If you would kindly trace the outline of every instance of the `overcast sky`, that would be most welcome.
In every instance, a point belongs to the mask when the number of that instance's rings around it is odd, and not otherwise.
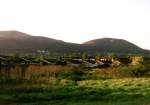
[[[46,36],[52,38],[59,39],[63,40],[67,42],[82,43],[88,40],[99,38],[108,37],[124,39],[128,40],[141,47],[146,49],[150,49],[150,0],[0,0],[0,30],[16,30],[28,33],[34,35],[41,35]]]

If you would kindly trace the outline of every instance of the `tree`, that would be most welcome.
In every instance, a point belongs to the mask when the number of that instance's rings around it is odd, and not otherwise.
[[[114,59],[118,58],[117,54],[116,53],[112,53],[108,55],[110,56],[110,57]]]
[[[102,55],[98,54],[95,56],[96,61],[97,60],[99,60]]]
[[[82,55],[82,60],[86,60],[88,57],[88,55],[85,51]]]

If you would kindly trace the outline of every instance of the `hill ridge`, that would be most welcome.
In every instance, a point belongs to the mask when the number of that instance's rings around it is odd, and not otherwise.
[[[123,39],[111,38],[104,38],[96,39],[85,42],[82,44],[78,44],[65,42],[61,40],[58,40],[46,37],[40,36],[33,36],[22,32],[16,31],[0,31],[0,53],[17,53],[15,52],[22,53],[34,53],[38,50],[46,50],[52,53],[62,53],[75,52],[79,53],[86,52],[93,54],[97,53],[98,52],[105,52],[105,53],[109,52],[128,53],[140,53],[149,52],[145,50],[144,50],[136,45]]]

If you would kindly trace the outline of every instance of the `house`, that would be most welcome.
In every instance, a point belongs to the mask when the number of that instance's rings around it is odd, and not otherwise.
[[[95,63],[96,64],[89,63],[91,62],[84,61],[82,65],[83,67],[88,68],[97,68],[99,65]]]
[[[137,65],[143,63],[144,59],[142,56],[133,56],[129,59],[131,59],[131,65]]]
[[[104,63],[112,63],[112,57],[107,56],[103,56],[104,57],[100,57],[98,60]]]
[[[84,60],[77,58],[79,59],[75,58],[77,59],[73,59],[67,60],[67,64],[70,66],[76,67],[80,67],[82,65],[83,61]]]

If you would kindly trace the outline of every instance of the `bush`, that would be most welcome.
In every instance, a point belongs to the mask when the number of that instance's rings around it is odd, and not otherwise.
[[[120,70],[123,71],[124,74],[128,74],[128,76],[141,77],[146,75],[148,71],[149,72],[150,71],[146,66],[142,64],[138,64],[138,65],[129,66],[123,67],[118,68],[120,69],[119,72]]]
[[[75,69],[71,69],[73,70],[65,70],[61,71],[58,75],[58,78],[63,79],[68,79],[76,81],[79,81],[83,79],[84,78],[82,78],[84,73],[83,72],[83,71]]]
[[[63,79],[61,81],[60,79],[59,85],[64,86],[73,86],[77,85],[76,81]]]
[[[133,75],[133,76],[140,77],[145,75],[148,71],[148,68],[147,70],[145,66],[140,64],[140,65],[133,66],[133,69],[132,67],[131,71]]]

